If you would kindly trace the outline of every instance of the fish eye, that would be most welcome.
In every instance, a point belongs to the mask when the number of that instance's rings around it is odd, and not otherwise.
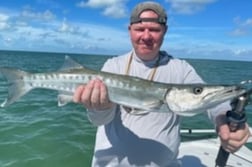
[[[201,87],[195,87],[193,90],[194,94],[197,94],[195,95],[200,94],[203,92],[203,88]]]

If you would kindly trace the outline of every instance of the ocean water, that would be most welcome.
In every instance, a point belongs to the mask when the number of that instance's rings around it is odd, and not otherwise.
[[[62,107],[57,107],[57,92],[46,90],[34,90],[23,97],[15,103],[6,108],[0,108],[0,167],[86,167],[90,166],[95,138],[95,133],[96,129],[87,119],[85,109],[80,105],[76,104],[72,104]],[[238,83],[243,80],[252,79],[252,62],[227,61],[205,60],[197,60],[189,59],[188,61],[194,66],[203,79],[210,83]],[[46,72],[58,70],[63,63],[65,54],[49,53],[0,51],[0,66],[4,66],[13,67],[32,72]],[[99,55],[87,55],[67,54],[75,59],[81,64],[90,68],[99,70],[108,57]],[[182,128],[214,128],[205,114],[201,114],[191,118],[183,118]],[[0,101],[3,101],[7,95],[7,85],[5,80],[1,76],[0,81]],[[182,140],[192,140],[207,137],[215,137],[210,135],[190,136],[182,136]],[[252,126],[252,108],[248,105],[247,110],[248,122]],[[251,145],[247,146],[252,149]]]

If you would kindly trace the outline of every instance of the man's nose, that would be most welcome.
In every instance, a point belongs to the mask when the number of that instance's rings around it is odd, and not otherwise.
[[[148,40],[152,38],[150,31],[147,29],[143,32],[143,37],[142,35],[143,39]]]

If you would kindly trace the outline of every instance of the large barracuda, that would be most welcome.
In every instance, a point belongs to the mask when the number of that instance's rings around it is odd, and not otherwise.
[[[48,73],[30,73],[16,69],[1,67],[0,71],[7,79],[9,84],[8,95],[7,99],[1,104],[1,108],[7,106],[14,102],[31,90],[37,88],[42,88],[55,90],[59,91],[58,101],[60,106],[72,101],[72,97],[77,86],[81,84],[84,84],[93,79],[98,78],[102,80],[106,85],[108,89],[108,94],[111,101],[118,104],[136,109],[135,111],[167,112],[172,111],[179,115],[190,116],[204,111],[221,103],[232,99],[244,93],[246,90],[237,85],[218,85],[196,84],[169,84],[154,82],[134,77],[109,73],[87,69],[71,59],[70,57],[66,56],[65,61],[64,68],[56,72]]]

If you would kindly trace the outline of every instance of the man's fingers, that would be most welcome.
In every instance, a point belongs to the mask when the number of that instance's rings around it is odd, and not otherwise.
[[[219,131],[218,133],[222,141],[223,140],[225,141],[228,140],[230,136],[230,132],[229,127],[227,124],[221,124],[223,125],[219,126],[218,132]]]
[[[110,103],[109,100],[106,86],[103,84],[101,84],[100,87],[101,94],[100,99],[100,103],[105,105],[109,103]]]
[[[85,90],[82,92],[81,97],[81,103],[83,103],[85,107],[89,109],[89,108],[93,107],[91,105],[90,97],[91,98],[92,93],[94,85],[94,81],[91,81],[85,86]]]
[[[232,153],[238,151],[246,142],[250,136],[249,128],[248,124],[245,124],[245,126],[243,128],[239,129],[234,132],[229,132],[229,135],[228,140],[226,140],[225,135],[226,127],[222,126],[224,125],[220,126],[220,128],[219,135],[221,139],[223,148],[227,151]]]
[[[97,80],[96,81],[95,79],[94,84],[90,100],[92,108],[97,109],[99,109],[100,105],[100,93],[101,95],[100,91],[100,87],[101,81]]]
[[[73,102],[78,103],[82,102],[81,101],[81,97],[83,90],[84,92],[85,86],[83,85],[81,85],[77,87],[73,96]]]
[[[106,86],[105,85],[101,80],[97,79],[91,81],[85,85],[84,85],[77,87],[76,91],[75,91],[73,99],[76,103],[78,102],[84,104],[84,106],[88,109],[101,110],[111,108],[113,105],[109,100]]]

